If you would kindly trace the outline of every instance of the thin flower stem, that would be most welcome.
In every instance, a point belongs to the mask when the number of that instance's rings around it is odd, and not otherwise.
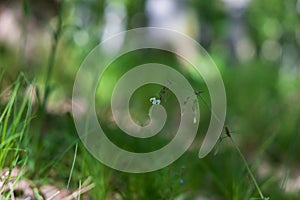
[[[232,142],[235,148],[239,154],[240,158],[241,157],[252,180],[261,198],[261,199],[265,199],[259,186],[250,168],[243,154],[231,136],[230,139]]]
[[[265,198],[253,174],[248,164],[246,159],[238,146],[235,142],[231,135],[229,128],[227,126],[225,127],[224,127],[226,135],[228,135],[225,137],[229,137],[234,146],[237,151],[239,155],[242,159],[246,167],[247,171],[251,178],[262,200],[266,200],[270,198]],[[196,97],[200,97],[201,99],[207,107],[211,112],[212,115],[216,118],[219,123],[223,125],[223,124],[218,117],[218,115],[214,113],[214,112],[211,107],[202,96],[203,91],[194,91],[194,95],[196,95]],[[164,95],[166,88],[167,87],[163,87],[161,91],[165,91],[164,92],[160,92],[160,98]],[[186,103],[190,98],[189,96],[186,100]],[[220,139],[223,139],[221,136]]]

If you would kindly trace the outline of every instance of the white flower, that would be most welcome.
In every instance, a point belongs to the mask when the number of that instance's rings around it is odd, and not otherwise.
[[[158,104],[160,104],[161,100],[160,102],[160,99],[155,99],[157,98],[153,97],[149,99],[150,101],[153,105]]]
[[[157,98],[153,97],[151,99],[150,97],[150,101],[152,104],[156,104],[156,99]]]

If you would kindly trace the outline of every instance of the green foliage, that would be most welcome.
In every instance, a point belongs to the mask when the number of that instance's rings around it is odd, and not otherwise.
[[[225,83],[228,102],[227,122],[233,130],[232,136],[237,140],[230,144],[226,139],[218,144],[219,151],[215,156],[211,154],[202,160],[198,160],[197,153],[200,142],[210,118],[209,109],[200,99],[201,119],[199,133],[194,145],[186,154],[173,164],[159,171],[142,174],[127,174],[107,168],[90,155],[78,138],[71,114],[67,112],[52,112],[51,108],[70,101],[73,83],[76,72],[82,61],[88,53],[100,40],[103,30],[107,2],[91,0],[87,1],[64,1],[53,9],[45,10],[42,5],[53,5],[52,1],[47,3],[22,0],[22,11],[25,19],[22,37],[29,37],[27,25],[34,22],[33,18],[40,23],[33,32],[39,34],[46,32],[51,36],[51,40],[46,42],[44,38],[37,43],[50,45],[35,45],[28,56],[25,39],[19,56],[16,50],[20,47],[12,47],[0,42],[0,68],[7,68],[8,73],[2,79],[0,100],[10,91],[9,99],[0,108],[0,170],[6,167],[12,168],[16,166],[29,168],[26,176],[42,183],[54,183],[63,188],[77,189],[82,181],[90,176],[97,187],[89,192],[90,199],[106,199],[116,196],[126,199],[174,199],[181,195],[185,199],[194,199],[200,196],[215,199],[237,200],[242,199],[279,199],[299,199],[299,192],[289,193],[279,186],[283,179],[293,178],[289,171],[299,172],[299,156],[294,152],[300,152],[299,137],[300,125],[299,89],[300,85],[298,65],[299,61],[299,12],[295,7],[297,0],[284,1],[280,0],[269,1],[251,0],[241,17],[248,39],[254,47],[254,56],[246,62],[228,62],[230,55],[227,44],[230,30],[230,14],[223,1],[191,0],[186,2],[196,15],[203,32],[209,30],[210,41],[204,41],[221,72]],[[209,100],[209,94],[203,80],[186,69],[189,67],[168,52],[148,50],[132,52],[112,63],[99,84],[99,89],[96,98],[99,118],[108,132],[108,138],[125,149],[137,152],[150,151],[164,146],[169,141],[160,136],[143,141],[128,137],[119,129],[111,128],[111,122],[107,120],[111,113],[101,102],[109,102],[114,85],[123,74],[133,67],[144,63],[155,62],[171,66],[184,74],[193,74],[188,78],[195,90],[204,90],[204,98]],[[136,91],[131,100],[132,114],[136,120],[146,121],[149,107],[148,99],[159,92],[160,86],[144,86]],[[129,28],[147,24],[147,18],[144,7],[145,1],[127,1],[123,3],[128,15],[122,22]],[[11,86],[6,85],[14,80],[19,68],[18,55],[26,73],[26,77],[36,77],[38,100],[34,107],[25,94],[25,77],[21,74]],[[273,61],[268,60],[262,55],[267,41],[275,43],[279,49],[279,57]],[[162,102],[171,117],[176,117],[178,103],[171,93],[166,101]],[[270,168],[267,175],[262,176],[259,172],[266,162]],[[75,41],[78,36],[83,35],[88,39],[83,45]],[[281,167],[287,169],[284,177],[274,176]],[[196,28],[199,24],[188,24]],[[172,129],[174,124],[168,124]],[[237,157],[242,156],[242,162]]]
[[[0,93],[0,98],[2,98],[10,92],[9,98],[5,105],[0,107],[1,112],[0,119],[0,171],[4,169],[5,167],[9,167],[9,175],[12,169],[16,167],[21,167],[21,173],[14,179],[18,180],[23,172],[28,160],[28,155],[29,151],[27,146],[28,144],[29,138],[27,134],[29,125],[31,118],[31,111],[32,107],[31,102],[28,97],[29,93],[21,98],[21,96],[24,91],[24,76],[20,75],[16,81],[12,84],[5,90]],[[10,179],[10,174],[5,181],[3,179],[5,185]],[[7,199],[12,195],[9,193],[3,196]],[[0,196],[2,191],[2,188],[0,188]]]

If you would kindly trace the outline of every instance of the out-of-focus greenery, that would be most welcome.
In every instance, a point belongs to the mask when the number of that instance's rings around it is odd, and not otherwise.
[[[200,161],[197,156],[199,145],[210,119],[210,111],[200,99],[201,119],[198,138],[187,153],[173,164],[159,171],[142,174],[131,174],[119,172],[106,167],[93,158],[83,146],[77,136],[70,110],[72,88],[76,73],[85,57],[102,39],[105,32],[105,27],[119,23],[125,29],[147,26],[149,18],[145,7],[146,1],[105,1],[101,0],[69,1],[58,1],[23,0],[23,4],[18,1],[1,1],[0,6],[0,68],[6,70],[0,87],[2,91],[17,78],[21,70],[35,86],[39,100],[34,103],[31,125],[27,135],[21,136],[29,139],[27,147],[28,155],[19,154],[23,159],[27,159],[28,177],[41,182],[54,182],[62,187],[67,185],[73,160],[75,144],[79,144],[78,154],[71,180],[71,188],[77,188],[79,181],[91,175],[97,187],[88,193],[92,199],[115,199],[120,196],[124,199],[174,199],[180,196],[186,199],[194,199],[198,196],[210,199],[248,199],[259,196],[253,184],[249,179],[242,162],[229,140],[224,139],[216,148],[217,154],[212,153]],[[245,1],[197,0],[177,2],[188,17],[187,26],[195,30],[189,35],[201,43],[216,63],[222,75],[225,84],[228,104],[226,123],[234,130],[232,134],[251,166],[264,194],[272,199],[299,199],[299,180],[300,124],[300,92],[299,69],[300,25],[299,21],[300,0],[250,0],[245,6],[233,6],[234,2]],[[166,52],[156,51],[146,52],[134,52],[120,59],[112,64],[99,85],[102,93],[97,94],[96,102],[108,102],[114,85],[120,76],[129,69],[137,65],[152,62],[156,62],[172,66],[185,74],[195,90],[207,90],[202,78],[191,75],[181,67],[182,63],[175,57]],[[124,149],[140,152],[156,149],[166,144],[170,138],[159,135],[155,139],[143,140],[122,136],[122,132],[109,120],[111,114],[109,108],[99,104],[97,108],[99,119],[110,133],[109,138]],[[156,95],[161,87],[157,85],[141,87],[132,98],[132,114],[136,120],[146,121],[149,107],[149,98]],[[163,103],[172,119],[176,119],[178,103],[171,93],[167,100]],[[54,57],[51,58],[51,45],[55,44],[58,23],[61,15],[61,30]],[[41,111],[40,107],[45,87],[49,87],[50,91],[46,110]],[[17,96],[11,95],[9,102],[1,99],[1,114]],[[49,85],[44,85],[49,65],[52,69]],[[2,21],[4,16],[10,22],[6,26]],[[203,96],[209,103],[209,95],[207,91]],[[167,128],[174,128],[175,124],[169,123]],[[1,150],[0,159],[7,154]],[[117,9],[116,13],[108,13],[112,9]],[[21,97],[25,90],[18,91]],[[3,30],[11,30],[8,34]],[[16,34],[20,36],[15,39]]]

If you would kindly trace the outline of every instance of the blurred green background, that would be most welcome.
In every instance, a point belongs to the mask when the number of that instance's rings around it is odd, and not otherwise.
[[[30,0],[1,0],[0,5],[0,69],[5,71],[0,87],[1,95],[1,111],[7,102],[7,89],[22,71],[28,81],[19,95],[21,99],[30,85],[35,91],[31,123],[25,136],[29,139],[24,145],[29,154],[19,156],[28,158],[26,177],[39,182],[54,183],[62,187],[66,187],[72,167],[71,188],[77,188],[79,181],[91,175],[96,185],[89,193],[90,199],[212,199],[248,199],[259,196],[230,140],[224,140],[218,144],[213,152],[203,159],[199,160],[197,155],[204,132],[207,128],[210,117],[210,111],[200,99],[201,121],[197,139],[188,152],[173,164],[159,171],[142,174],[131,174],[120,172],[107,168],[92,157],[83,146],[78,139],[71,114],[71,105],[72,89],[76,73],[84,59],[95,46],[112,35],[128,29],[150,26],[170,28],[182,32],[200,43],[213,59],[220,71],[226,88],[227,100],[227,114],[226,123],[233,131],[232,135],[249,163],[264,194],[272,199],[300,199],[300,135],[300,22],[300,0],[142,0],[138,1],[122,0],[50,0],[46,1]],[[178,68],[187,77],[194,89],[207,91],[205,84],[201,78],[182,68],[182,62],[168,52],[158,51],[132,52],[114,62],[103,78],[102,93],[97,93],[96,100],[108,102],[115,83],[122,74],[134,66],[151,62],[157,62]],[[124,135],[111,119],[109,108],[99,104],[97,111],[105,129],[110,133],[108,137],[123,148],[139,152],[156,149],[166,144],[170,138],[162,136],[149,140],[132,139]],[[158,94],[161,88],[157,85],[147,86],[138,89],[131,100],[132,116],[138,121],[145,121],[150,107],[149,98]],[[167,100],[162,103],[173,120],[179,114],[178,105],[174,95],[170,94]],[[75,144],[79,145],[75,165],[72,169]],[[203,96],[209,104],[209,94],[204,92]],[[175,124],[169,124],[170,131]],[[106,47],[112,50],[117,47]]]

